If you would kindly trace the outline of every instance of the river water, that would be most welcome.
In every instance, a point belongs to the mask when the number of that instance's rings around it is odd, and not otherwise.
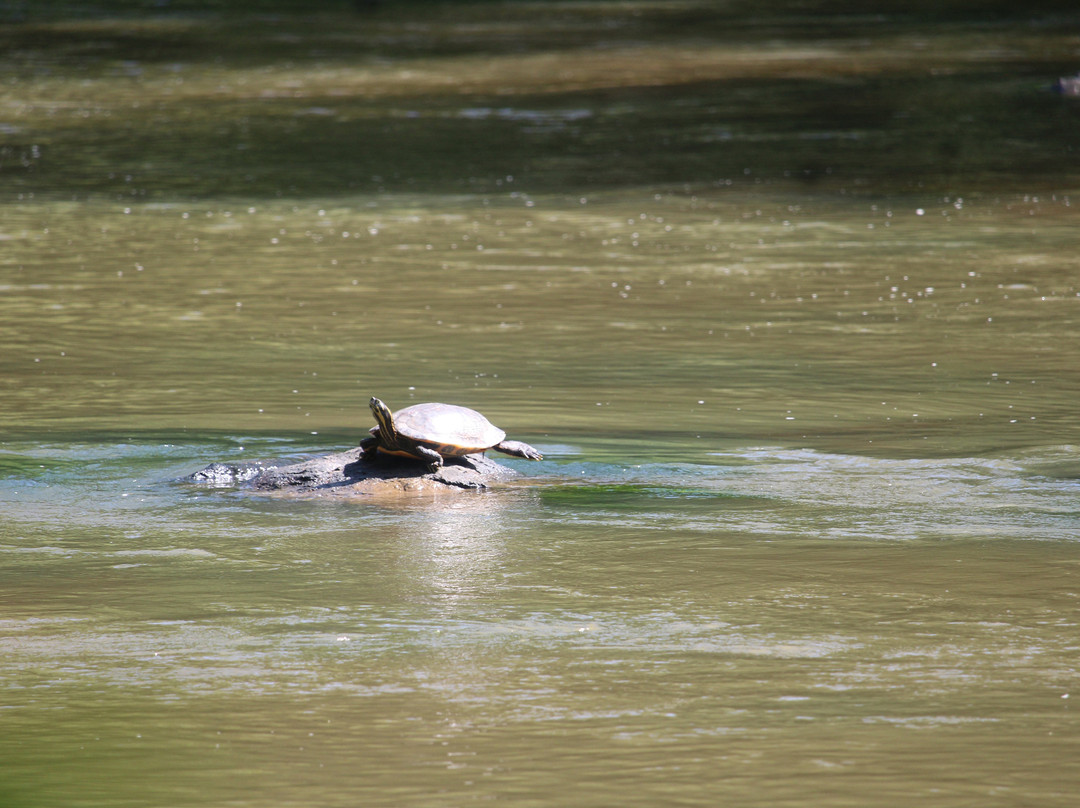
[[[5,26],[8,76],[0,93],[0,369],[0,803],[13,806],[562,805],[1073,805],[1080,783],[1080,264],[1074,151],[1080,106],[1047,90],[1077,46],[1076,17],[920,24],[902,17],[839,17],[808,32],[803,19],[725,17],[704,4],[460,6],[416,16],[33,18]],[[396,407],[427,400],[470,405],[546,454],[542,463],[506,459],[523,477],[500,490],[387,504],[294,502],[183,482],[210,461],[294,460],[353,447],[371,425],[371,394]]]

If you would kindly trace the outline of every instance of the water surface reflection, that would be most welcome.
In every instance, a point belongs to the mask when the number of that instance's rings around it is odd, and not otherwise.
[[[0,803],[16,805],[454,805],[490,800],[532,806],[1030,804],[1071,807],[1080,783],[1075,721],[1080,327],[1075,197],[1075,105],[1046,88],[1076,69],[1071,15],[1038,2],[988,16],[914,6],[869,16],[801,2],[794,20],[768,5],[620,3],[431,5],[361,15],[272,13],[104,20],[39,2],[0,30],[0,397]],[[547,456],[499,491],[397,503],[290,501],[177,482],[212,461],[293,460],[352,447],[367,431],[372,393],[397,402],[444,401],[475,407]]]

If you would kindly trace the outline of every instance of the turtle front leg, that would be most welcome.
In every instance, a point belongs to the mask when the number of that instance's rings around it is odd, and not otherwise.
[[[410,450],[418,456],[423,461],[427,463],[430,472],[434,473],[443,466],[443,457],[438,452],[423,446],[416,446]]]
[[[362,459],[365,461],[371,461],[376,457],[379,444],[378,437],[370,436],[360,441],[359,447],[362,451]]]
[[[532,446],[519,441],[504,441],[492,447],[492,448],[502,453],[531,460],[543,460],[542,454]]]

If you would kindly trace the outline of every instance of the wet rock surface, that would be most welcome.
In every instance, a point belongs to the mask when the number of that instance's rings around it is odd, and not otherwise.
[[[479,454],[447,460],[444,466],[431,473],[423,463],[402,458],[381,456],[371,461],[361,459],[361,450],[356,448],[349,451],[322,456],[298,463],[281,466],[258,462],[244,464],[214,463],[186,478],[187,482],[213,487],[236,488],[280,497],[323,498],[397,499],[411,495],[484,489],[519,476],[518,472]]]

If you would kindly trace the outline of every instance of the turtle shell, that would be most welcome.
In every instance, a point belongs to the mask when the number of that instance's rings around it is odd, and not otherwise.
[[[393,413],[394,426],[399,435],[425,445],[446,456],[458,456],[484,451],[502,442],[506,435],[477,411],[460,406],[438,403],[425,403],[411,406]]]

